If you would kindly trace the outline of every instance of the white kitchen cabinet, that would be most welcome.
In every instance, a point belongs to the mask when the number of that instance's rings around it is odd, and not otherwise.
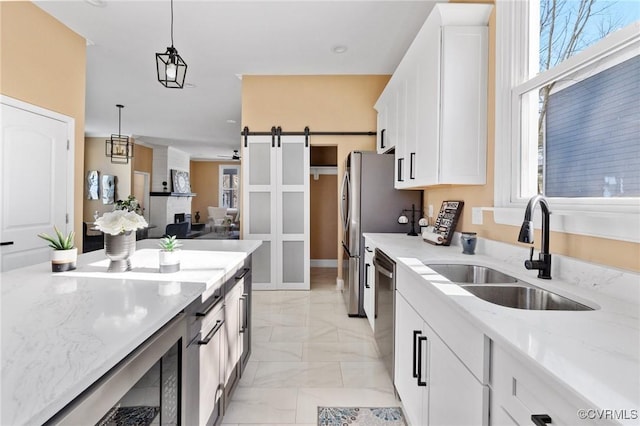
[[[378,114],[377,125],[377,153],[385,153],[395,148],[398,140],[398,111],[400,100],[399,86],[396,79],[392,77],[383,93],[374,106]]]
[[[468,370],[423,318],[399,292],[396,293],[396,304],[395,385],[411,424],[416,425],[487,425],[489,392],[488,387],[482,385]]]
[[[248,136],[247,145],[243,151],[243,239],[262,239],[262,244],[253,255],[253,289],[258,290],[289,289],[309,289],[310,248],[309,244],[310,226],[309,187],[309,149],[304,136]]]
[[[478,4],[440,4],[436,5],[413,41],[376,105],[379,114],[378,104],[388,106],[392,98],[396,98],[396,116],[392,118],[387,110],[385,136],[393,134],[396,160],[395,187],[401,189],[443,184],[486,184],[487,104],[488,34],[487,24],[493,6]],[[391,134],[389,128],[395,125]]]
[[[574,394],[567,387],[563,393],[561,384],[552,382],[551,379],[536,371],[534,367],[494,342],[492,346],[491,367],[492,374],[491,385],[491,426],[533,424],[532,415],[540,416],[545,415],[551,420],[547,424],[557,425],[596,424],[600,425],[619,424],[610,419],[597,417],[589,419],[583,419],[578,417],[580,410],[590,409],[593,405]],[[611,407],[611,409],[621,409],[624,407]]]
[[[410,271],[401,262],[396,269],[395,339],[395,373],[394,382],[408,417],[412,425],[489,425],[489,388],[485,382],[488,378],[488,343],[484,335],[447,307],[438,302],[436,297],[427,290],[429,286],[422,277]]]
[[[427,373],[424,369],[423,354],[418,354],[418,348],[424,347],[422,341],[418,342],[419,338],[428,337],[424,334],[429,331],[421,317],[404,298],[400,293],[396,292],[395,341],[395,349],[394,384],[403,404],[404,409],[410,424],[415,425],[426,425],[428,421],[428,388],[426,383]],[[421,369],[421,378],[418,377],[418,364]]]
[[[374,247],[370,246],[365,243],[365,259],[364,263],[365,267],[365,284],[363,300],[363,305],[365,313],[372,330],[375,330],[375,317],[377,314],[375,297],[376,293],[375,284],[375,270],[373,262],[374,252]]]
[[[244,290],[242,283],[239,283],[229,290],[225,297],[225,321],[224,326],[226,342],[226,350],[225,387],[230,392],[239,376],[239,362],[242,352],[243,340],[241,334],[241,329],[243,322],[241,307],[241,300]]]

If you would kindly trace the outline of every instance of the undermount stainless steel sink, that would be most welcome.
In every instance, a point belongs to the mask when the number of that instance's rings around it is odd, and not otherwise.
[[[491,268],[477,265],[459,264],[425,264],[430,268],[475,296],[488,302],[507,307],[528,310],[554,310],[577,311],[594,310],[590,307],[565,297],[521,281],[514,277]]]
[[[460,264],[428,264],[427,266],[446,278],[455,283],[461,283],[484,284],[490,283],[494,284],[511,283],[519,282],[516,278],[493,269],[484,266]]]
[[[476,296],[488,302],[511,308],[530,310],[552,310],[577,311],[594,310],[585,305],[554,293],[528,284],[526,285],[460,285],[466,290]]]

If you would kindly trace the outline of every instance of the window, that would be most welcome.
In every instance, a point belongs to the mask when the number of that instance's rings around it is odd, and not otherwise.
[[[231,165],[221,165],[219,168],[219,182],[220,186],[219,193],[219,201],[220,207],[234,208],[238,208],[239,182],[239,166]]]
[[[634,0],[497,0],[496,5],[497,30],[496,157],[496,207],[520,207],[534,194],[541,193],[548,197],[555,212],[567,216],[581,215],[585,212],[633,213],[637,222],[640,192],[640,88],[638,76],[640,72],[640,8]],[[565,231],[599,235],[587,229]]]

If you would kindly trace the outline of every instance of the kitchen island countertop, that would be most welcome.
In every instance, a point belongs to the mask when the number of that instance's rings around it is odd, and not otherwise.
[[[41,424],[45,422],[196,299],[220,286],[242,266],[245,258],[260,246],[261,241],[243,240],[184,240],[183,271],[171,274],[160,274],[150,266],[158,251],[157,240],[144,240],[137,243],[137,250],[132,259],[133,271],[113,274],[106,273],[107,260],[102,250],[78,256],[78,267],[76,271],[55,274],[50,272],[50,263],[43,263],[0,274],[1,298],[1,346],[2,410],[0,425]]]

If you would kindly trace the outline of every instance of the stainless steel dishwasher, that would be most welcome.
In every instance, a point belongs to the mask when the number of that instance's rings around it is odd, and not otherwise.
[[[374,337],[383,362],[393,381],[394,373],[394,339],[395,297],[395,263],[390,257],[376,247],[373,261],[375,269],[375,309],[376,313],[375,318]]]

